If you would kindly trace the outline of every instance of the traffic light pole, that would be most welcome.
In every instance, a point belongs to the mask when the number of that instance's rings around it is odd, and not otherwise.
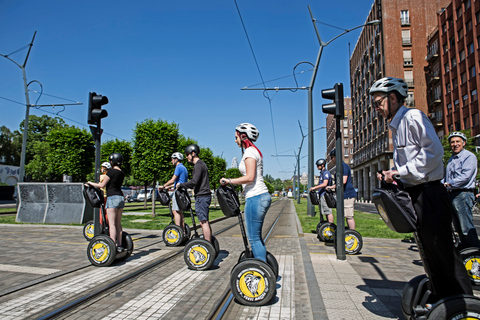
[[[99,119],[96,126],[89,126],[95,143],[95,182],[99,184],[100,176],[101,146],[101,136],[102,132],[101,127],[101,119]],[[100,208],[94,208],[94,236],[101,234],[102,227],[100,223]]]
[[[335,152],[336,164],[336,185],[337,207],[336,205],[337,213],[337,226],[335,234],[336,240],[336,248],[335,248],[338,261],[339,260],[346,260],[345,247],[345,230],[344,207],[344,194],[343,171],[343,161],[341,127],[341,118],[336,116],[336,148]]]

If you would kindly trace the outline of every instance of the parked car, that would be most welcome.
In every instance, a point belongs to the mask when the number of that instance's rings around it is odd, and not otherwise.
[[[137,197],[137,201],[141,202],[145,201],[145,190],[146,189],[142,188],[139,193]],[[147,201],[151,201],[152,200],[153,188],[148,188],[147,191]]]
[[[134,202],[138,201],[137,198],[138,194],[136,193],[132,195],[127,195],[126,199],[128,203],[129,202]]]

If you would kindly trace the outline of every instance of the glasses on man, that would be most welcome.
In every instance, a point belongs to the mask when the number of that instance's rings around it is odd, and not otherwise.
[[[385,96],[384,96],[381,98],[377,100],[372,102],[372,106],[375,108],[378,108],[379,106],[387,96],[386,94]]]

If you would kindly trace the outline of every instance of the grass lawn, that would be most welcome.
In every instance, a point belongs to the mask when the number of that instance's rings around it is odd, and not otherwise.
[[[413,239],[413,234],[403,234],[397,233],[389,229],[379,215],[355,210],[354,215],[356,226],[356,230],[364,237],[398,239]],[[307,216],[307,199],[302,198],[300,204],[294,201],[295,208],[304,232],[305,233],[316,233],[316,227],[320,220],[318,205],[316,208],[316,217],[311,217]],[[336,209],[332,209],[334,217],[334,221],[336,221]]]

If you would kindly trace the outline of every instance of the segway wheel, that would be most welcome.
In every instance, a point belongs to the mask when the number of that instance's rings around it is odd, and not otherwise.
[[[83,234],[86,240],[89,241],[94,237],[94,222],[95,221],[91,220],[86,223],[85,224],[83,228]]]
[[[362,248],[363,244],[363,239],[359,232],[358,232],[354,230],[348,230],[350,229],[346,230],[345,231],[345,246],[346,254],[355,254],[359,253]]]
[[[443,299],[436,303],[431,311],[428,315],[427,319],[443,320],[464,319],[475,320],[480,320],[480,299],[474,296],[464,295],[459,295],[452,297]]]
[[[467,248],[460,251],[463,263],[467,271],[467,273],[470,279],[472,284],[476,285],[480,285],[480,249],[476,248]]]
[[[317,231],[318,237],[320,241],[329,242],[333,242],[335,237],[336,225],[333,223],[326,222],[328,223],[323,223]]]
[[[218,240],[212,235],[212,241],[215,251],[215,259],[217,258],[220,250],[220,248]]]
[[[278,278],[279,266],[277,261],[273,254],[267,251],[267,261],[268,265],[272,268],[273,271],[275,276],[275,280]]]
[[[126,259],[131,256],[132,252],[133,252],[134,246],[133,241],[131,237],[127,232],[123,231],[122,234],[122,245],[123,247],[126,251],[126,255],[120,259]]]
[[[98,235],[93,238],[89,243],[87,249],[87,255],[89,259],[93,266],[100,267],[104,267],[108,266],[115,260],[116,254],[116,247],[115,243],[109,236],[105,235]]]
[[[216,252],[214,246],[208,241],[204,239],[194,239],[187,243],[184,250],[184,258],[185,262],[190,269],[195,270],[206,270],[211,268],[214,262]]]
[[[178,246],[182,244],[184,240],[184,233],[181,227],[178,226],[174,224],[170,224],[164,228],[163,235],[162,233],[162,238],[166,246]]]
[[[409,320],[414,318],[414,314],[413,309],[418,302],[415,301],[415,297],[417,296],[417,291],[421,289],[418,296],[421,300],[425,294],[427,287],[428,279],[426,275],[419,275],[408,282],[405,286],[402,293],[401,300],[401,305],[402,313],[405,319]]]
[[[184,225],[185,227],[185,231],[184,236],[187,241],[190,238],[191,234],[191,230],[188,224],[185,223]]]
[[[272,269],[269,265],[262,261],[257,259],[245,259],[236,265],[231,272],[230,281],[231,290],[233,295],[239,303],[249,306],[262,306],[266,304],[274,297],[276,288],[276,279]]]

